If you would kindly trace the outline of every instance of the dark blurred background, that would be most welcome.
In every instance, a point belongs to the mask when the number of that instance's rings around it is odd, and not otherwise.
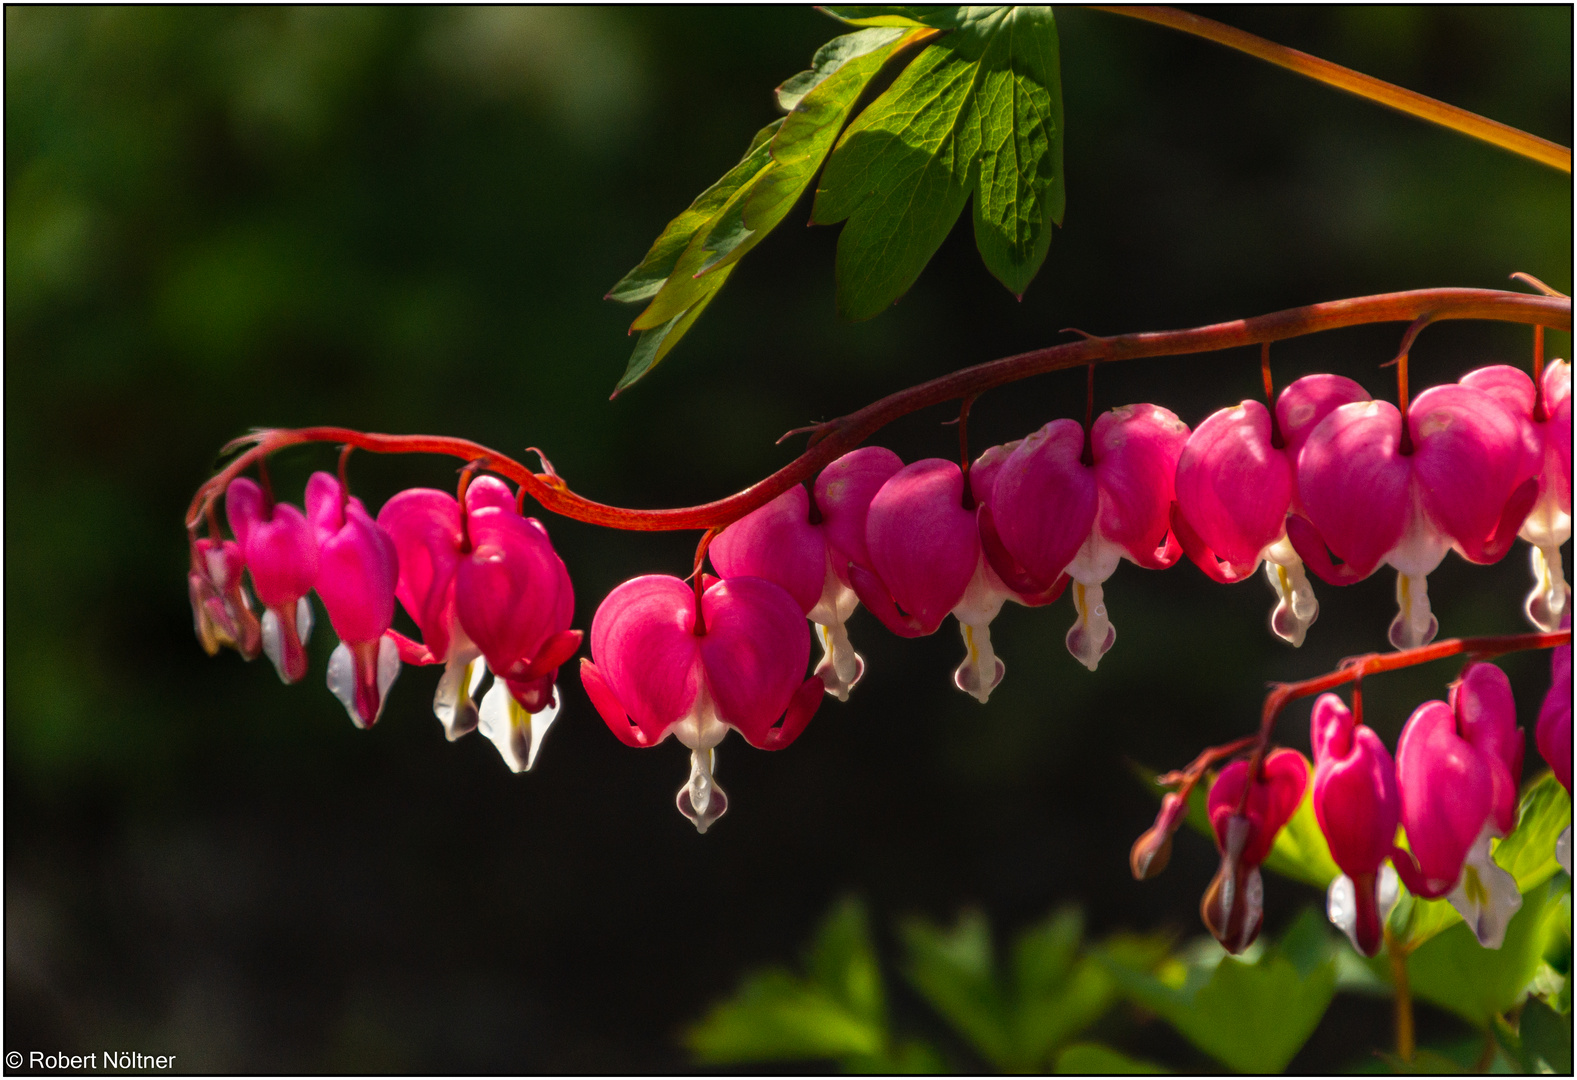
[[[357,732],[321,682],[333,636],[321,614],[308,681],[286,689],[266,664],[205,657],[192,637],[181,514],[225,441],[255,425],[331,424],[467,436],[510,452],[540,445],[579,492],[627,506],[687,505],[736,490],[790,459],[777,435],[966,364],[1056,342],[1069,325],[1096,333],[1185,327],[1339,297],[1428,286],[1501,287],[1519,269],[1571,290],[1570,177],[1197,40],[1103,13],[1058,9],[1066,106],[1068,216],[1022,304],[982,269],[965,219],[898,307],[859,326],[833,315],[834,229],[803,229],[807,204],[763,244],[662,369],[613,404],[606,397],[629,355],[631,310],[599,299],[677,211],[727,168],[773,111],[770,88],[801,69],[838,25],[809,9],[8,8],[6,12],[5,241],[5,1049],[172,1052],[190,1070],[650,1071],[687,1067],[676,1034],[753,965],[790,961],[828,903],[849,890],[866,895],[881,927],[905,912],[944,918],[977,903],[1007,932],[1068,901],[1086,907],[1093,932],[1172,926],[1191,935],[1215,855],[1199,836],[1183,837],[1166,877],[1136,885],[1125,855],[1155,810],[1124,762],[1170,767],[1252,726],[1266,679],[1307,677],[1384,643],[1395,579],[1389,570],[1346,590],[1318,586],[1324,613],[1300,652],[1270,638],[1264,585],[1216,586],[1186,563],[1164,574],[1124,565],[1106,587],[1120,640],[1093,676],[1062,648],[1072,609],[1005,610],[994,631],[1008,677],[985,709],[949,686],[962,646],[951,623],[930,640],[898,641],[862,612],[851,627],[870,674],[847,706],[830,700],[791,751],[759,754],[732,736],[719,753],[731,813],[704,838],[672,806],[688,766],[677,744],[634,753],[611,738],[574,679],[535,773],[515,777],[480,736],[447,745],[429,707],[436,671],[406,668],[377,729]],[[1572,136],[1571,10],[1566,7],[1233,9],[1228,22],[1567,144]],[[1190,423],[1259,390],[1256,351],[1103,368],[1096,389],[1102,406],[1155,399]],[[613,584],[639,572],[686,572],[696,536],[621,534],[547,521],[575,581],[582,628]],[[1516,632],[1529,574],[1524,545],[1491,569],[1448,558],[1429,585],[1444,634]],[[1324,334],[1275,349],[1277,381],[1335,369],[1384,394],[1400,325]],[[1527,327],[1456,323],[1430,328],[1413,352],[1415,387],[1530,355]],[[1063,373],[986,396],[971,417],[980,448],[1083,409],[1083,373]],[[1387,1038],[1387,1007],[1341,999],[1293,1068],[1337,1069]],[[1372,681],[1366,713],[1387,738],[1457,671],[1445,663]],[[453,484],[453,461],[356,455],[352,481],[370,506],[405,486]],[[937,410],[897,423],[880,439],[908,458],[952,454],[956,436]],[[1545,657],[1507,658],[1529,724],[1549,672]],[[283,492],[334,459],[329,449],[288,452],[273,470]],[[1317,894],[1272,877],[1267,901],[1272,932]],[[1306,705],[1286,717],[1284,740],[1306,748]],[[1158,1055],[1203,1065],[1176,1039]]]

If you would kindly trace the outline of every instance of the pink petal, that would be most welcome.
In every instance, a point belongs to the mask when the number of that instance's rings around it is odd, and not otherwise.
[[[788,591],[806,614],[820,601],[826,576],[827,550],[822,530],[809,522],[809,495],[804,487],[797,485],[731,525],[713,540],[707,553],[723,579],[748,576],[768,579]]]
[[[818,475],[814,485],[815,502],[821,515],[826,544],[833,557],[833,568],[840,580],[847,583],[847,566],[852,562],[866,567],[871,564],[866,542],[866,526],[869,507],[877,492],[904,465],[898,455],[883,447],[868,446],[859,448],[835,460]]]
[[[923,633],[932,633],[958,602],[974,574],[979,554],[979,539],[973,511],[963,508],[963,476],[957,464],[941,459],[927,459],[907,466],[884,484],[872,502],[867,520],[867,541],[872,567],[887,587],[893,600],[923,627]]]
[[[1457,733],[1483,755],[1491,766],[1494,782],[1494,819],[1500,835],[1509,835],[1515,823],[1515,811],[1525,743],[1522,730],[1516,726],[1516,708],[1509,681],[1499,666],[1488,663],[1475,663],[1468,666],[1450,692],[1449,703],[1457,716]]]
[[[1517,420],[1490,395],[1464,386],[1446,385],[1432,388],[1417,396],[1408,414],[1415,450],[1410,460],[1423,506],[1432,524],[1472,559],[1497,532],[1503,510],[1514,489],[1532,474]]]
[[[1276,406],[1277,421],[1285,444],[1284,450],[1290,460],[1295,461],[1308,437],[1327,416],[1341,406],[1370,400],[1370,394],[1350,378],[1328,374],[1316,374],[1301,378],[1286,387],[1278,398]]]
[[[1096,527],[1103,538],[1120,546],[1137,562],[1156,562],[1155,551],[1166,541],[1178,459],[1189,436],[1188,428],[1168,409],[1141,403],[1111,410],[1096,419],[1092,434],[1096,479],[1100,495]]]
[[[1216,555],[1237,567],[1257,566],[1261,550],[1281,537],[1294,486],[1293,467],[1285,454],[1271,446],[1270,415],[1263,405],[1251,399],[1234,408],[1217,411],[1198,426],[1190,436],[1178,460],[1176,474],[1176,500],[1188,524]]]
[[[1334,553],[1366,577],[1401,539],[1410,515],[1411,460],[1399,454],[1400,414],[1389,402],[1374,401],[1344,405],[1330,413],[1309,436],[1298,457],[1297,484],[1307,517]],[[1310,560],[1294,536],[1293,541],[1304,561],[1320,573],[1319,559]]]
[[[768,740],[768,730],[785,712],[804,679],[810,651],[810,632],[802,612],[787,592],[766,579],[745,577],[721,581],[704,592],[702,604],[707,633],[699,641],[700,654],[719,719],[740,731],[754,745]]]
[[[448,656],[451,624],[454,618],[454,579],[460,557],[459,507],[454,498],[442,491],[417,488],[396,493],[380,510],[377,521],[393,540],[399,561],[399,578],[395,595],[419,628],[429,650],[441,660]]]
[[[1020,442],[997,471],[990,504],[997,535],[1013,560],[1038,582],[1053,582],[1074,558],[1094,527],[1098,501],[1095,470],[1080,463],[1084,443],[1082,426],[1073,420],[1054,420]]]
[[[701,688],[700,639],[693,634],[694,598],[690,587],[679,579],[663,575],[649,575],[629,580],[613,590],[598,608],[591,627],[591,653],[604,684],[639,728],[648,746],[661,741],[671,725],[691,712]]]
[[[1493,810],[1494,780],[1488,759],[1457,735],[1455,714],[1447,703],[1433,700],[1418,707],[1406,723],[1397,745],[1396,766],[1403,824],[1412,853],[1422,874],[1436,887],[1448,891],[1460,875],[1463,861]],[[1409,873],[1400,862],[1397,867],[1406,882]]]

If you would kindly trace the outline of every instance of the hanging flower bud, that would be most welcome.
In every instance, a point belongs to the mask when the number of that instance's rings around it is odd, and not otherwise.
[[[570,628],[575,603],[570,578],[539,520],[521,517],[505,484],[479,479],[468,488],[466,529],[470,550],[461,553],[455,575],[455,613],[462,629],[481,651],[496,680],[481,703],[479,726],[516,772],[530,768],[542,739],[559,710],[555,687],[559,667],[579,649],[584,634]]]
[[[1572,730],[1573,694],[1572,669],[1572,647],[1569,643],[1553,650],[1551,666],[1551,685],[1541,706],[1536,731],[1536,742],[1540,753],[1549,765],[1556,778],[1570,794],[1572,781],[1573,750]],[[1569,824],[1556,841],[1556,858],[1569,875],[1572,871],[1571,828]],[[1569,610],[1564,613],[1561,629],[1570,629],[1571,615]]]
[[[1263,761],[1260,777],[1250,782],[1248,761],[1236,761],[1224,768],[1210,789],[1206,807],[1222,861],[1201,902],[1201,915],[1208,929],[1231,954],[1240,953],[1256,940],[1263,920],[1263,885],[1259,868],[1271,850],[1276,835],[1292,816],[1302,799],[1308,780],[1308,763],[1297,751],[1282,749],[1270,753]]]
[[[398,569],[396,549],[390,537],[367,513],[359,499],[348,496],[335,476],[317,471],[308,479],[305,506],[320,552],[315,586],[340,641],[329,660],[328,685],[358,727],[367,728],[375,724],[400,665],[398,645],[386,635],[392,620]]]
[[[1275,425],[1267,408],[1252,399],[1214,413],[1193,431],[1179,457],[1176,478],[1177,503],[1172,522],[1175,534],[1190,559],[1214,580],[1225,584],[1245,580],[1264,560],[1266,577],[1279,600],[1271,615],[1272,632],[1297,647],[1318,614],[1318,606],[1298,555],[1286,537],[1286,516],[1297,500],[1296,454],[1315,425],[1338,406],[1369,397],[1356,382],[1336,376],[1315,374],[1291,383],[1278,398]]]
[[[295,683],[306,674],[308,663],[305,648],[313,626],[312,606],[306,597],[316,582],[319,566],[318,542],[305,516],[294,506],[275,502],[252,480],[242,477],[232,480],[226,491],[226,514],[245,558],[254,589],[265,610],[261,625],[261,646],[285,684]]]
[[[883,484],[903,466],[897,455],[881,447],[863,447],[841,457],[826,467],[814,483],[814,498],[800,485],[734,523],[715,538],[707,551],[722,578],[749,576],[764,578],[785,588],[817,626],[825,654],[815,670],[831,695],[844,700],[863,672],[863,660],[850,645],[845,624],[859,602],[848,582],[848,564],[868,559],[864,538],[866,516],[872,499]]]
[[[1163,796],[1161,807],[1152,826],[1135,841],[1130,852],[1130,868],[1135,880],[1147,880],[1161,874],[1169,863],[1174,835],[1187,816],[1187,799],[1179,793],[1169,792]]]
[[[825,689],[820,677],[804,678],[810,647],[800,607],[782,587],[760,578],[743,577],[706,584],[698,608],[693,588],[673,576],[648,575],[623,583],[602,602],[591,624],[591,658],[581,661],[581,677],[588,696],[616,737],[632,747],[652,747],[671,734],[692,751],[691,775],[677,797],[678,808],[702,833],[727,810],[727,796],[713,778],[716,748],[731,727],[758,749],[780,749],[797,739],[817,709]]]
[[[1531,622],[1542,631],[1555,631],[1570,602],[1571,589],[1565,578],[1560,549],[1572,536],[1572,477],[1571,364],[1558,360],[1544,368],[1541,403],[1531,379],[1519,369],[1501,364],[1483,368],[1463,376],[1461,383],[1494,396],[1521,424],[1538,480],[1537,498],[1518,535],[1532,546],[1531,554],[1535,583],[1524,608]]]
[[[1509,685],[1500,669],[1490,664],[1470,664],[1451,694],[1451,702],[1427,701],[1410,716],[1398,743],[1396,762],[1402,820],[1410,851],[1392,850],[1392,860],[1408,889],[1422,898],[1448,897],[1485,947],[1499,948],[1509,921],[1522,904],[1515,880],[1491,860],[1489,840],[1506,835],[1513,826],[1522,747]]]
[[[242,582],[244,556],[237,542],[192,538],[190,542],[189,596],[193,612],[194,628],[200,644],[208,655],[215,656],[221,647],[235,648],[246,660],[254,660],[261,646],[261,631]]]
[[[1401,810],[1394,764],[1382,741],[1371,728],[1355,722],[1353,714],[1337,695],[1328,693],[1317,698],[1311,716],[1311,741],[1314,757],[1313,804],[1317,820],[1343,876],[1332,883],[1328,896],[1328,913],[1332,922],[1345,932],[1357,950],[1367,957],[1377,954],[1382,940],[1385,911],[1381,904],[1380,881],[1383,866],[1391,851]]]
[[[1517,422],[1492,396],[1468,387],[1450,385],[1431,388],[1418,396],[1406,417],[1412,451],[1403,444],[1401,415],[1394,405],[1380,401],[1347,404],[1331,412],[1310,435],[1298,457],[1298,487],[1305,514],[1288,520],[1289,537],[1306,565],[1330,584],[1346,584],[1368,577],[1383,561],[1398,569],[1398,613],[1388,637],[1396,648],[1415,648],[1431,641],[1439,629],[1427,597],[1426,578],[1452,548],[1471,562],[1491,563],[1504,556],[1538,492]],[[1326,547],[1344,561],[1338,567]]]
[[[1188,436],[1188,428],[1169,411],[1154,405],[1132,405],[1109,411],[1095,420],[1086,449],[1082,426],[1071,420],[1056,420],[1024,439],[1001,466],[993,489],[992,525],[1009,557],[1037,581],[1049,587],[1064,571],[1072,580],[1078,619],[1066,637],[1068,650],[1092,671],[1117,636],[1104,607],[1102,586],[1122,557],[1150,569],[1168,568],[1182,553],[1169,528],[1177,461]]]
[[[932,634],[960,600],[976,570],[979,556],[979,540],[974,511],[964,507],[964,477],[957,463],[935,458],[911,463],[885,482],[872,500],[866,522],[867,563],[852,563],[849,578],[861,602],[893,632],[906,638]]]

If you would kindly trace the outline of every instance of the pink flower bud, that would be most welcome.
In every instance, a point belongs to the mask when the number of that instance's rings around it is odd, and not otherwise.
[[[246,660],[254,659],[261,647],[261,631],[242,582],[244,560],[240,545],[236,542],[193,539],[190,545],[189,596],[193,612],[195,632],[201,645],[210,656],[216,655],[221,647],[235,648]]]
[[[227,518],[246,557],[246,561],[258,599],[266,608],[261,627],[263,649],[286,684],[293,683],[305,675],[308,663],[305,648],[313,624],[311,604],[305,598],[315,585],[319,569],[319,548],[311,526],[300,510],[288,504],[272,502],[255,482],[243,477],[232,480],[226,491]]]
[[[1314,753],[1313,807],[1334,861],[1343,873],[1353,894],[1353,906],[1335,903],[1336,886],[1334,882],[1330,914],[1364,956],[1374,956],[1384,934],[1378,892],[1380,871],[1391,850],[1401,809],[1394,764],[1384,745],[1372,729],[1355,723],[1351,712],[1337,695],[1326,693],[1316,700],[1311,717],[1311,741]]]
[[[1493,397],[1472,388],[1452,385],[1432,388],[1417,396],[1407,416],[1413,452],[1403,454],[1400,411],[1385,401],[1345,404],[1328,415],[1310,434],[1298,457],[1298,487],[1306,516],[1289,519],[1289,537],[1308,568],[1333,585],[1364,579],[1384,561],[1397,568],[1399,613],[1389,632],[1396,648],[1414,648],[1431,640],[1439,627],[1429,608],[1425,579],[1451,548],[1473,562],[1488,563],[1503,557],[1536,495],[1537,484],[1527,471],[1528,459],[1516,420]],[[1334,564],[1326,547],[1344,562]]]
[[[803,678],[810,648],[801,610],[788,593],[774,583],[749,576],[714,582],[705,588],[701,602],[702,626],[697,628],[694,591],[677,578],[652,574],[625,582],[608,595],[592,620],[590,660],[582,659],[581,677],[589,697],[615,736],[632,747],[654,746],[671,734],[692,751],[692,776],[678,794],[678,807],[703,832],[727,809],[727,796],[713,779],[714,749],[731,727],[758,749],[780,749],[795,740],[812,717],[824,693],[819,677]]]
[[[398,646],[386,633],[392,621],[398,570],[396,548],[386,532],[369,516],[359,499],[347,497],[337,479],[326,472],[313,473],[306,488],[307,519],[311,524],[319,547],[319,565],[315,587],[341,640],[331,657],[328,674],[329,689],[339,698],[358,727],[369,727],[376,722],[388,690],[399,671]]]
[[[1272,752],[1263,761],[1260,777],[1250,782],[1247,761],[1237,761],[1224,768],[1212,786],[1207,801],[1207,812],[1223,859],[1201,902],[1203,921],[1224,948],[1236,955],[1248,947],[1257,938],[1263,918],[1263,883],[1258,868],[1269,853],[1276,835],[1300,805],[1308,780],[1308,762],[1295,751],[1284,749]]]

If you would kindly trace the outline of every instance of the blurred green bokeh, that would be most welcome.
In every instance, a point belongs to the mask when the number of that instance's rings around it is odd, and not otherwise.
[[[573,679],[536,774],[513,777],[479,738],[447,746],[427,707],[434,675],[407,669],[377,730],[356,732],[321,684],[327,623],[306,684],[285,689],[264,666],[204,657],[191,637],[181,516],[223,442],[255,425],[332,424],[467,436],[511,453],[539,445],[578,490],[603,501],[647,507],[698,502],[741,488],[790,458],[777,434],[964,365],[1054,342],[1067,325],[1098,333],[1182,327],[1367,292],[1444,285],[1499,287],[1518,269],[1571,289],[1571,178],[1192,39],[1101,13],[1061,8],[1069,209],[1042,274],[1019,304],[982,269],[966,223],[894,310],[856,326],[833,316],[833,230],[783,228],[756,251],[661,371],[613,404],[605,400],[628,355],[627,310],[599,299],[671,217],[730,164],[773,111],[769,92],[837,29],[809,8],[6,8],[5,840],[7,1048],[134,1046],[206,1071],[643,1071],[683,1065],[676,1033],[747,966],[789,958],[834,895],[861,889],[879,912],[946,916],[972,902],[1013,928],[1066,901],[1085,905],[1095,930],[1188,926],[1213,859],[1203,840],[1182,841],[1166,878],[1140,886],[1127,878],[1126,847],[1154,812],[1123,760],[1170,765],[1251,725],[1265,679],[1304,677],[1383,643],[1393,589],[1388,573],[1344,590],[1321,589],[1322,616],[1301,653],[1269,639],[1263,587],[1218,588],[1187,565],[1156,575],[1126,565],[1106,587],[1121,641],[1092,677],[1062,650],[1069,610],[1004,612],[995,634],[1010,674],[985,710],[948,686],[960,646],[953,633],[899,643],[863,614],[852,628],[871,675],[846,707],[831,701],[787,755],[721,748],[731,816],[703,839],[671,808],[685,765],[676,747],[633,753],[609,738]],[[1569,8],[1232,8],[1227,21],[1566,144],[1573,134]],[[1257,354],[1116,364],[1097,383],[1102,405],[1156,399],[1191,423],[1258,390]],[[614,534],[549,520],[578,590],[577,625],[623,577],[687,567],[695,536]],[[1486,570],[1449,559],[1429,585],[1445,633],[1515,631],[1527,572],[1522,551]],[[1454,323],[1428,330],[1413,353],[1417,386],[1529,355],[1526,328]],[[1308,338],[1275,350],[1278,380],[1336,369],[1382,393],[1399,326]],[[980,447],[1083,409],[1083,378],[1069,373],[983,398],[970,419]],[[1442,664],[1366,685],[1366,714],[1386,737],[1455,674]],[[356,456],[352,482],[371,506],[403,486],[452,484],[454,462]],[[1337,1010],[1292,1068],[1322,1071],[1384,1036],[1384,1019]],[[882,440],[909,458],[954,452],[939,412],[903,420]],[[274,479],[287,492],[333,459],[327,450],[285,454]],[[1506,659],[1530,724],[1548,661]],[[1280,883],[1268,900],[1273,929],[1310,897]],[[1306,746],[1295,709],[1283,737]]]

